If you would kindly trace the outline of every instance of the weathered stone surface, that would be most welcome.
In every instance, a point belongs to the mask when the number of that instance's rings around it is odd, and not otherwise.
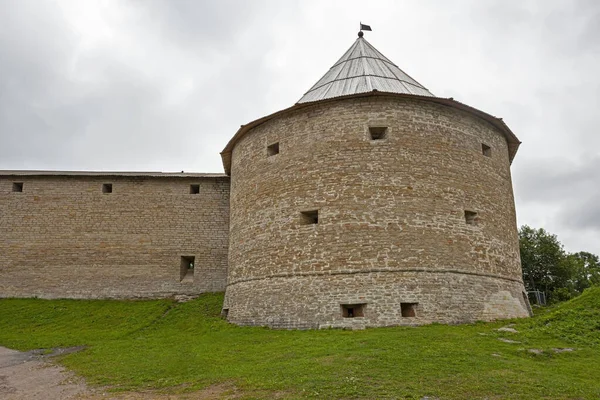
[[[226,281],[229,207],[229,177],[206,178],[80,177],[67,176],[15,177],[1,176],[0,182],[0,297],[85,298],[111,298],[162,297],[177,294],[197,294],[203,292],[224,290]],[[182,282],[180,274],[180,256],[195,256],[195,267],[193,279]],[[24,182],[23,192],[12,192],[12,181]],[[103,183],[112,183],[113,193],[102,193]],[[190,184],[200,184],[200,194],[190,194]]]
[[[224,313],[232,323],[287,328],[363,328],[372,326],[413,325],[434,322],[456,323],[528,316],[529,308],[522,282],[508,146],[504,136],[492,123],[464,110],[414,97],[378,95],[323,102],[283,112],[257,125],[235,142],[231,156],[231,180],[224,176],[186,177],[122,176],[22,176],[23,192],[12,192],[15,176],[0,176],[0,297],[130,298],[135,297],[193,296],[203,292],[226,290]],[[181,273],[180,258],[195,256],[194,275]],[[101,193],[103,183],[112,183],[112,193]]]
[[[575,350],[572,348],[552,348],[552,350],[556,353],[571,352]]]
[[[421,324],[434,322],[457,323],[504,318],[516,309],[524,307],[520,283],[494,278],[446,272],[431,273],[423,272],[366,272],[351,274],[291,276],[284,278],[276,277],[237,283],[228,287],[225,307],[229,309],[228,319],[235,323],[245,325],[267,325],[272,327],[301,329],[334,327],[341,328],[360,328],[365,327]],[[484,305],[490,300],[486,293],[508,288],[512,289],[513,296],[495,304],[493,313],[484,310]],[[363,318],[343,318],[340,304],[366,304]],[[418,303],[415,317],[401,317],[401,303]]]
[[[502,342],[511,344],[515,344],[522,343],[519,341],[512,340],[510,339],[502,338],[498,338],[498,340],[502,341]]]
[[[517,333],[519,332],[515,329],[509,326],[505,326],[507,327],[502,327],[496,330],[503,332]]]
[[[460,110],[420,99],[374,96],[323,103],[280,115],[254,128],[237,142],[232,152],[229,269],[225,305],[229,321],[239,324],[289,328],[376,326],[433,322],[462,322],[528,316],[528,302],[524,299],[507,142],[503,135],[487,122]],[[341,304],[366,304],[363,318],[342,318]],[[371,140],[368,127],[388,127],[384,140]],[[401,317],[401,303],[416,303],[416,317]],[[303,211],[318,210],[318,224],[307,224]],[[477,212],[472,225],[466,222],[465,211]],[[279,154],[269,155],[267,147],[278,142]],[[490,147],[491,156],[483,155],[482,144]]]

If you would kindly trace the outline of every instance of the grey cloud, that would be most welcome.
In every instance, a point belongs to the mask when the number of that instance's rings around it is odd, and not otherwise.
[[[250,26],[255,26],[261,23],[263,18],[270,16],[268,3],[261,0],[249,2],[230,0],[221,0],[217,2],[200,2],[193,0],[152,0],[150,1],[138,1],[137,5],[141,10],[145,10],[155,26],[163,33],[170,37],[171,41],[201,51],[207,47],[211,47],[226,51],[233,41],[237,40],[240,30],[247,30],[247,34],[254,34],[259,30],[253,31],[246,28]]]
[[[560,55],[570,57],[576,57],[582,53],[600,50],[600,42],[598,39],[600,32],[600,3],[594,0],[581,0],[583,1],[561,2],[558,3],[561,7],[549,12],[544,21],[543,39],[547,46],[558,50]],[[551,53],[550,55],[555,57],[558,53]]]
[[[518,189],[519,200],[525,203],[550,203],[571,201],[596,191],[600,192],[600,155],[591,159],[574,162],[565,157],[559,158],[542,158],[526,160],[520,167],[526,170],[527,174],[520,174],[514,179]]]
[[[266,89],[269,78],[262,64],[263,53],[253,48],[240,48],[248,41],[258,40],[268,47],[270,43],[268,32],[257,29],[252,32],[255,38],[239,37],[234,27],[251,29],[260,23],[250,17],[260,11],[254,9],[232,14],[229,2],[200,5],[196,2],[176,3],[156,1],[151,3],[137,3],[139,14],[158,18],[144,20],[134,27],[137,35],[153,29],[159,20],[163,35],[160,39],[195,58],[200,65],[211,65],[216,72],[209,76],[200,68],[187,78],[192,82],[183,102],[172,105],[165,104],[173,82],[146,76],[132,60],[115,57],[109,48],[89,49],[83,53],[78,50],[78,41],[59,11],[52,3],[43,3],[39,9],[31,2],[9,3],[11,17],[4,26],[0,38],[0,73],[0,134],[3,144],[0,148],[0,168],[101,169],[155,169],[166,170],[185,169],[220,170],[219,151],[242,123],[261,116],[255,109],[267,101],[257,94]],[[147,54],[147,62],[154,64],[165,62],[159,46],[157,54]],[[31,21],[39,21],[34,30]],[[140,41],[139,46],[149,45]]]
[[[597,251],[598,241],[589,237],[592,231],[594,236],[600,234],[600,155],[593,158],[574,162],[564,157],[560,158],[529,160],[525,165],[528,174],[521,174],[515,181],[517,202],[526,210],[533,210],[537,207],[544,209],[553,208],[557,210],[551,219],[550,224],[558,230],[563,231],[572,243],[572,247],[581,245],[581,237],[586,236],[587,241],[593,243],[594,248],[587,251]]]
[[[567,207],[563,208],[559,215],[559,221],[566,226],[577,231],[581,232],[588,230],[600,232],[600,190],[592,196],[587,197],[578,202],[574,202],[571,207]]]
[[[375,28],[366,35],[372,44],[435,94],[454,98],[504,119],[523,142],[512,168],[520,223],[540,224],[577,246],[577,229],[585,230],[587,250],[600,253],[600,222],[597,216],[600,157],[600,114],[600,3],[595,0],[551,0],[508,2],[499,0],[446,2],[432,0],[412,3],[348,1],[335,2],[262,0],[258,2],[232,1],[207,2],[175,0],[158,0],[102,3],[109,12],[98,16],[108,27],[109,35],[92,42],[77,26],[73,6],[86,7],[83,2],[22,0],[0,3],[0,169],[150,170],[222,172],[219,152],[239,126],[293,104],[351,46],[359,18]]]
[[[76,39],[65,28],[66,24],[60,13],[54,8],[45,3],[36,4],[25,1],[11,4],[11,9],[0,22],[0,113],[0,137],[2,141],[0,148],[0,161],[5,167],[35,164],[36,159],[41,165],[53,158],[47,154],[53,143],[65,140],[65,133],[61,130],[53,130],[49,121],[44,118],[43,114],[56,108],[57,99],[53,98],[56,94],[63,98],[73,89],[63,75],[69,64],[69,49]],[[19,161],[31,156],[30,162]],[[56,158],[62,157],[56,153]]]

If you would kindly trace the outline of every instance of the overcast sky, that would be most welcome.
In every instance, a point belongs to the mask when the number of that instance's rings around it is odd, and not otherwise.
[[[359,20],[374,28],[365,37],[379,50],[438,97],[451,97],[503,119],[523,142],[512,167],[519,225],[527,224],[554,232],[569,251],[587,250],[600,255],[600,0],[518,0],[306,1],[195,1],[153,0],[87,1],[0,0],[0,169],[101,170],[223,172],[219,153],[240,125],[294,104],[355,41]]]

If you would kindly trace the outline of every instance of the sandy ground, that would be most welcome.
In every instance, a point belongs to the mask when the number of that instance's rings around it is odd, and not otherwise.
[[[80,399],[91,393],[82,380],[76,378],[63,368],[43,361],[43,356],[36,351],[26,352],[20,352],[0,347],[0,399],[7,400],[38,399]]]
[[[234,399],[239,398],[239,393],[233,385],[214,385],[196,392],[181,394],[168,394],[152,392],[142,392],[110,393],[105,390],[89,388],[82,379],[77,377],[72,373],[50,361],[52,356],[80,350],[80,348],[60,349],[45,355],[40,351],[21,352],[0,347],[0,400],[23,400],[27,399],[62,400],[78,399],[93,400],[139,400],[143,399],[156,400],[167,400],[186,399],[195,400]]]

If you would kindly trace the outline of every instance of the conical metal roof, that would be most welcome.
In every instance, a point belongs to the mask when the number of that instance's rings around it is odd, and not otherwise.
[[[348,95],[375,91],[418,95],[425,96],[434,96],[433,94],[403,71],[378,51],[364,37],[359,37],[340,59],[297,103],[304,103]]]

